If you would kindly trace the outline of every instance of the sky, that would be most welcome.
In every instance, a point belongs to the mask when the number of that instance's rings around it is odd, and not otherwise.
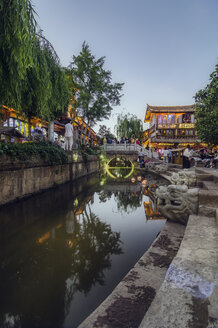
[[[209,82],[210,74],[215,70],[215,66],[218,62],[218,0],[68,0],[31,0],[36,14],[36,19],[46,38],[50,41],[58,55],[63,66],[67,67],[72,60],[73,55],[78,55],[81,50],[84,40],[88,44],[93,55],[97,58],[105,56],[104,69],[112,71],[112,82],[124,82],[123,93],[120,106],[114,107],[110,119],[101,121],[94,129],[97,133],[100,124],[105,124],[114,134],[114,127],[117,122],[117,114],[133,114],[144,121],[147,104],[159,106],[187,105],[194,104],[194,96],[197,91],[205,87]]]

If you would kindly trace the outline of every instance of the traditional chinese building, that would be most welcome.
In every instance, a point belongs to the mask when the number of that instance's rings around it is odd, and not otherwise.
[[[0,107],[0,108],[0,141],[3,140],[10,141],[12,135],[15,136],[15,141],[29,137],[28,134],[28,122],[17,110],[4,106]],[[84,120],[79,116],[73,116],[68,113],[60,120],[54,120],[54,139],[64,138],[65,128],[65,121],[67,118],[71,118],[74,126],[78,128],[78,137],[81,138],[81,143],[85,143],[89,144],[93,138],[94,145],[96,142],[96,135],[94,130],[84,122]],[[30,121],[31,129],[31,135],[33,134],[35,129],[39,127],[42,132],[43,136],[48,136],[48,122],[36,117],[32,117]]]
[[[147,108],[145,118],[145,123],[149,123],[147,128],[144,134],[144,142],[145,146],[156,147],[160,148],[167,147],[182,147],[188,144],[193,145],[197,142],[201,142],[197,137],[195,129],[195,119],[194,115],[195,111],[195,105],[183,106],[153,106],[147,105]]]

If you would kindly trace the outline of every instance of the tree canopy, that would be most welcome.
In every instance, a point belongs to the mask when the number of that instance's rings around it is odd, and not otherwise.
[[[129,113],[124,115],[122,114],[118,115],[117,122],[116,126],[115,127],[116,133],[119,138],[125,137],[130,138],[132,137],[140,139],[142,135],[143,131],[143,124],[141,120],[137,118],[137,116]]]
[[[21,103],[21,97],[22,81],[26,78],[27,70],[28,69],[33,66],[34,56],[34,50],[33,52],[34,45],[33,41],[35,37],[36,29],[36,22],[34,16],[34,12],[30,0],[0,0],[0,78],[1,82],[0,93],[0,105],[20,107]]]
[[[122,97],[121,90],[122,92],[123,83],[112,83],[111,71],[108,71],[103,68],[105,61],[105,57],[101,57],[97,60],[91,52],[88,45],[84,42],[82,46],[82,50],[78,56],[73,56],[73,60],[69,67],[69,72],[73,87],[75,100],[73,104],[73,109],[80,110],[80,113],[84,120],[86,120],[89,125],[93,126],[97,122],[109,118],[110,115],[113,108],[112,107],[120,104],[120,98]]]
[[[70,97],[70,90],[64,70],[61,67],[59,63],[59,59],[52,46],[40,33],[34,41],[34,65],[27,69],[26,78],[22,81],[21,102],[21,107],[20,112],[28,119],[29,125],[29,131],[28,135],[30,136],[30,119],[35,116],[50,121],[58,117],[66,111]]]
[[[116,137],[111,133],[110,128],[107,128],[106,125],[100,125],[99,129],[98,134],[101,138],[109,138],[113,139]]]
[[[218,145],[218,65],[216,65],[216,69],[210,76],[210,83],[202,90],[200,90],[195,94],[196,110],[195,116],[196,120],[196,129],[199,137],[203,141],[211,145]]]

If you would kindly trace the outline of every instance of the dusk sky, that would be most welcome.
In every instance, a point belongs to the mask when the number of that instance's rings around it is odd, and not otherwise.
[[[132,113],[144,121],[146,105],[189,105],[194,103],[193,97],[198,90],[205,87],[209,81],[209,75],[213,72],[218,61],[218,0],[84,0],[33,0],[34,9],[38,15],[37,21],[43,31],[44,36],[51,42],[59,57],[63,66],[68,66],[71,61],[73,55],[78,55],[82,47],[83,40],[87,42],[93,55],[97,58],[105,56],[105,68],[112,71],[113,82],[124,82],[123,95],[120,107],[114,107],[110,120],[99,122],[110,127],[113,134],[118,113]],[[98,132],[98,125],[93,129]]]

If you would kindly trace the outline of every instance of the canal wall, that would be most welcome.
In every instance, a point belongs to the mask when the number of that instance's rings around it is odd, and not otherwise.
[[[60,165],[50,165],[46,164],[42,161],[38,161],[30,160],[26,162],[14,162],[10,159],[5,159],[0,164],[0,206],[5,204],[31,195],[67,182],[75,180],[93,173],[99,171],[99,161],[96,156],[90,155],[86,161],[83,160],[82,156],[78,156],[75,160],[71,154],[68,157],[68,163]]]

